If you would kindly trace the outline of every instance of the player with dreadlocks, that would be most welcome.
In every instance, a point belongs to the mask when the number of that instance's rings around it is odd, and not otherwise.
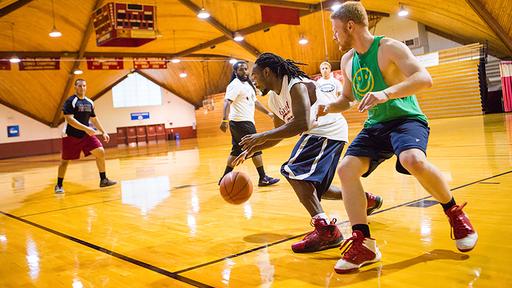
[[[232,147],[230,155],[228,157],[226,167],[219,183],[225,175],[233,170],[233,160],[242,153],[242,149],[238,144],[243,136],[250,134],[256,133],[254,117],[255,108],[272,118],[275,116],[263,106],[256,98],[256,89],[249,78],[248,69],[248,64],[244,61],[239,61],[233,65],[233,74],[229,85],[227,86],[224,103],[223,116],[220,128],[222,132],[227,132],[228,122],[232,138]],[[280,181],[265,174],[261,152],[254,154],[252,160],[258,172],[259,176],[258,186],[266,186],[275,184]]]
[[[342,235],[336,224],[336,219],[329,220],[320,203],[320,198],[334,198],[341,199],[341,190],[331,185],[343,147],[348,140],[348,124],[341,114],[331,114],[315,119],[317,105],[330,102],[328,96],[318,89],[313,81],[291,60],[285,60],[279,56],[271,53],[263,53],[257,58],[252,74],[258,88],[262,90],[264,95],[269,94],[268,106],[276,116],[274,120],[275,129],[243,137],[240,144],[244,151],[234,162],[236,166],[258,151],[274,146],[283,139],[292,137],[296,135],[302,135],[293,150],[289,160],[282,165],[281,172],[286,178],[294,190],[300,201],[312,217],[311,221],[315,227],[314,231],[306,235],[304,239],[292,245],[292,250],[297,253],[312,252],[339,246],[343,239]],[[367,193],[368,203],[368,214],[381,206],[382,201],[380,197]]]

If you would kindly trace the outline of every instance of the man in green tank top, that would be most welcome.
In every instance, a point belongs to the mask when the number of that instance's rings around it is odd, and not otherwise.
[[[364,265],[380,261],[381,255],[375,240],[371,236],[365,211],[366,201],[360,177],[367,177],[379,164],[395,155],[397,156],[396,168],[398,172],[413,175],[420,183],[442,206],[452,227],[457,248],[463,252],[471,251],[476,244],[478,237],[469,220],[462,210],[465,204],[457,206],[446,181],[439,169],[426,160],[426,151],[429,133],[427,119],[420,109],[414,93],[432,86],[432,80],[427,70],[421,66],[409,49],[402,42],[381,36],[373,36],[368,29],[368,16],[361,2],[347,1],[331,15],[334,37],[343,52],[349,50],[342,58],[341,65],[344,78],[342,96],[334,102],[319,108],[318,117],[330,113],[338,113],[351,108],[351,101],[360,101],[357,107],[360,112],[369,112],[363,129],[350,145],[338,169],[345,206],[353,231],[352,237],[346,240],[353,242],[344,249],[342,258],[335,264],[335,272],[346,273],[357,270]]]

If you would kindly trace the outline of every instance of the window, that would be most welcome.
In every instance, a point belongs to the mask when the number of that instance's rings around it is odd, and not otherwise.
[[[145,106],[153,106],[162,105],[162,95],[160,86],[154,83],[137,73],[132,73],[124,80],[112,88],[113,104],[114,108],[134,107]]]

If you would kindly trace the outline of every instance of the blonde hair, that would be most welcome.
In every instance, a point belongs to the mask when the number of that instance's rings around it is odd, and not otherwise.
[[[367,28],[368,24],[369,26],[367,13],[365,8],[360,2],[356,1],[348,1],[343,3],[339,9],[335,11],[331,14],[331,19],[337,19],[343,22],[353,21],[354,23],[366,26]]]
[[[320,68],[321,67],[325,65],[329,67],[329,69],[332,69],[331,64],[328,62],[323,62],[320,64]]]

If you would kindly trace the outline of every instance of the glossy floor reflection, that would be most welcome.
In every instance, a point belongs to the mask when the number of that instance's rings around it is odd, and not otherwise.
[[[59,155],[0,160],[0,287],[382,287],[512,287],[512,277],[509,272],[512,247],[508,241],[512,236],[511,212],[512,196],[512,114],[433,120],[428,155],[449,180],[458,202],[469,202],[466,209],[480,235],[479,243],[474,251],[465,254],[457,251],[451,238],[448,222],[441,209],[413,178],[394,172],[394,160],[386,162],[364,182],[366,190],[384,196],[384,204],[380,212],[370,217],[373,234],[383,254],[381,262],[363,268],[359,274],[337,275],[332,268],[341,255],[337,248],[309,254],[294,254],[289,247],[311,229],[308,216],[285,180],[272,187],[257,188],[248,202],[237,206],[226,204],[219,195],[217,181],[223,170],[230,147],[228,138],[187,140],[160,145],[109,150],[107,164],[109,177],[120,182],[114,187],[99,189],[95,161],[85,160],[71,162],[65,180],[66,195],[53,195],[53,189]],[[295,140],[287,140],[263,154],[266,172],[271,175],[279,175],[279,167],[291,151]],[[336,217],[345,236],[351,233],[342,202],[330,200],[322,204],[330,217]],[[257,181],[257,172],[250,162],[239,168]],[[351,127],[351,138],[358,132],[358,127]]]

